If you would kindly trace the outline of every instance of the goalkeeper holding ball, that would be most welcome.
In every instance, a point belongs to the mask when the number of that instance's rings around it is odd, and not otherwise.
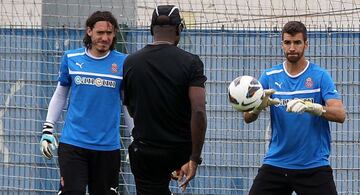
[[[259,114],[265,107],[270,106],[272,136],[268,151],[250,190],[250,195],[291,195],[293,191],[300,195],[317,195],[322,194],[333,195],[337,193],[329,161],[330,149],[330,132],[329,121],[343,123],[346,115],[342,102],[329,73],[315,64],[306,60],[304,53],[308,46],[306,27],[301,22],[291,21],[284,26],[282,32],[282,47],[285,57],[285,62],[266,70],[259,79],[266,92],[261,105],[257,108],[244,114],[245,122],[250,123],[256,120]]]

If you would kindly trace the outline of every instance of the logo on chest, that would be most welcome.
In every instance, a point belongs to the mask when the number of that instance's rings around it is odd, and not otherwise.
[[[309,77],[308,77],[305,82],[305,87],[311,89],[313,88],[313,82],[311,78]]]
[[[117,73],[118,71],[118,65],[115,63],[114,62],[111,66],[111,72],[113,73]]]
[[[80,67],[82,70],[82,65],[85,63],[80,63],[76,62],[75,65]]]
[[[282,82],[275,82],[274,84],[278,86],[280,88],[281,88]]]

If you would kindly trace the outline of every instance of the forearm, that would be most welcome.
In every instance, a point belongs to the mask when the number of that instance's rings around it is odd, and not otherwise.
[[[191,125],[192,145],[192,151],[191,158],[192,158],[196,159],[200,157],[205,138],[205,135],[207,126],[207,122],[206,115],[205,111],[193,111],[191,117]]]
[[[346,113],[343,107],[333,106],[325,106],[322,108],[324,108],[326,112],[322,114],[322,117],[330,121],[341,123],[343,123],[344,122],[346,117]]]
[[[64,107],[66,103],[67,97],[69,91],[69,87],[65,87],[58,84],[56,89],[50,101],[47,114],[46,121],[54,124],[59,118]]]
[[[131,132],[134,126],[134,122],[132,117],[130,115],[126,106],[123,106],[124,119],[125,125],[126,126],[125,130],[131,134]]]
[[[257,120],[258,116],[258,114],[251,113],[249,112],[245,112],[243,116],[244,116],[244,120],[246,123],[250,123],[256,120]]]

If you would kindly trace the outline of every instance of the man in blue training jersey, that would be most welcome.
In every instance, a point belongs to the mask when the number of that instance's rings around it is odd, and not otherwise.
[[[96,11],[86,20],[86,33],[83,40],[85,47],[73,50],[66,51],[62,58],[57,87],[50,102],[41,140],[41,150],[44,157],[51,159],[53,155],[52,151],[57,145],[53,133],[54,124],[58,119],[66,103],[67,96],[70,93],[66,118],[62,132],[58,151],[61,180],[61,187],[62,195],[85,195],[87,186],[90,195],[105,195],[118,194],[118,187],[120,164],[120,135],[119,130],[121,106],[121,92],[120,87],[123,77],[123,65],[126,55],[115,51],[116,35],[119,29],[117,21],[109,11]]]
[[[260,76],[260,81],[267,93],[261,105],[253,110],[244,114],[244,120],[248,123],[255,121],[260,113],[265,107],[270,106],[272,135],[268,151],[250,190],[250,195],[291,195],[294,190],[299,195],[333,195],[337,193],[329,161],[331,139],[330,134],[329,121],[343,123],[346,115],[342,102],[329,73],[315,64],[306,60],[304,53],[308,46],[306,27],[301,22],[291,21],[284,26],[282,32],[282,47],[286,61],[267,70]],[[273,100],[278,100],[275,104]]]

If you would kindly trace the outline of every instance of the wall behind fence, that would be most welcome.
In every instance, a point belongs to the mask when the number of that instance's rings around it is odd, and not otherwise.
[[[269,112],[260,115],[260,120],[250,124],[245,124],[242,119],[242,114],[233,110],[227,102],[227,87],[234,78],[240,75],[250,75],[258,77],[264,69],[283,61],[283,57],[280,45],[280,33],[274,28],[270,29],[262,28],[248,30],[238,27],[225,30],[189,30],[184,32],[180,45],[185,50],[199,55],[205,64],[205,73],[208,78],[206,89],[208,128],[203,152],[204,160],[195,179],[190,184],[186,192],[190,194],[246,194],[260,165],[268,144],[268,136]],[[55,87],[60,58],[64,50],[80,47],[83,34],[83,30],[55,29],[0,29],[0,190],[0,194],[13,195],[27,194],[36,195],[54,194],[59,184],[59,171],[56,157],[52,160],[44,160],[41,156],[38,143],[40,138],[42,122],[45,118],[48,104]],[[310,48],[306,54],[310,60],[327,69],[333,78],[345,104],[348,115],[345,124],[331,123],[332,133],[332,156],[330,157],[339,194],[348,195],[360,195],[360,129],[359,125],[360,81],[360,31],[334,31],[326,30],[310,30],[309,35]],[[117,47],[132,53],[152,41],[148,29],[124,28],[122,34],[123,38]],[[126,151],[123,150],[122,170],[120,184],[122,194],[134,194],[135,188],[129,165],[125,160]],[[125,147],[129,144],[129,132],[123,132],[122,142]],[[57,133],[60,133],[63,121],[63,116],[57,125]],[[176,193],[181,193],[173,181],[171,190]]]

